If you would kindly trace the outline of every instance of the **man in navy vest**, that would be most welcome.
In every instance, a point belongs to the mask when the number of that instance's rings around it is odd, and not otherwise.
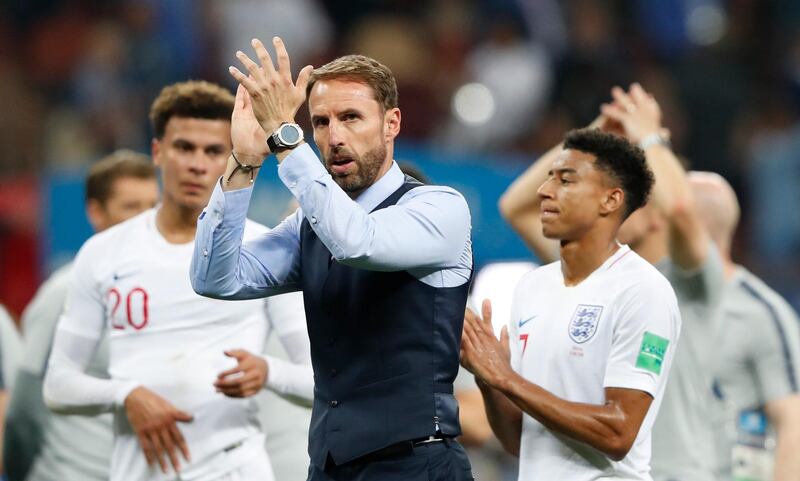
[[[233,152],[227,168],[199,221],[191,272],[193,288],[202,295],[226,299],[247,299],[302,289],[304,294],[315,377],[315,396],[309,438],[310,480],[471,480],[471,468],[462,448],[452,439],[461,433],[452,384],[457,372],[462,323],[472,268],[469,209],[463,197],[452,188],[426,185],[403,175],[393,158],[394,140],[400,130],[401,117],[395,80],[389,68],[370,58],[356,55],[341,57],[316,70],[306,65],[293,82],[288,55],[281,39],[275,37],[276,67],[262,42],[253,39],[258,64],[241,52],[236,53],[247,74],[231,66],[230,73],[239,83],[232,121]],[[279,177],[301,205],[299,210],[263,237],[243,244],[241,238],[253,183],[264,158],[272,152],[277,157]],[[314,138],[322,157],[322,163],[303,139],[303,132],[293,119],[307,96]]]

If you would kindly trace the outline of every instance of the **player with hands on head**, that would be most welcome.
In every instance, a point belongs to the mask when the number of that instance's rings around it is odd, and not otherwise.
[[[520,455],[519,480],[590,480],[609,478],[650,480],[650,432],[659,409],[671,367],[681,323],[675,295],[666,279],[653,266],[616,240],[621,223],[646,203],[654,179],[641,150],[622,138],[593,128],[569,132],[537,193],[540,201],[542,236],[558,241],[561,260],[534,270],[522,278],[515,291],[510,322],[498,340],[493,333],[489,301],[483,302],[483,318],[467,310],[462,343],[462,365],[476,375],[492,428],[506,450]]]

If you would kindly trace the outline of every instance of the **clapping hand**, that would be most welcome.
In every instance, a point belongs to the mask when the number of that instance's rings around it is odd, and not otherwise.
[[[508,329],[504,326],[499,340],[495,337],[491,320],[492,316],[490,300],[483,300],[482,309],[482,318],[470,309],[466,309],[461,347],[461,365],[481,380],[494,387],[498,381],[511,372]]]
[[[283,122],[293,122],[297,111],[306,99],[306,89],[313,67],[309,65],[304,67],[298,75],[296,84],[292,79],[290,60],[282,40],[278,37],[273,37],[273,43],[277,57],[277,70],[273,62],[271,56],[260,40],[254,38],[251,43],[258,57],[260,65],[253,61],[243,51],[237,51],[236,56],[249,73],[249,76],[242,73],[238,68],[231,66],[229,70],[230,74],[247,90],[254,114],[265,133],[270,136]]]

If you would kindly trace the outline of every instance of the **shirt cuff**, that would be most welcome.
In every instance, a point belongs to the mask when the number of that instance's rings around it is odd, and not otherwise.
[[[280,164],[278,168],[278,173],[281,180],[296,198],[307,189],[310,184],[321,177],[328,175],[327,171],[309,145],[305,143],[292,151]]]
[[[119,381],[118,385],[116,386],[114,398],[114,403],[116,407],[124,408],[125,401],[128,396],[133,390],[141,385],[140,383],[133,381]]]
[[[216,185],[206,209],[218,221],[226,226],[240,226],[245,222],[251,197],[253,192],[253,186],[229,191],[223,191],[221,186],[222,178]]]

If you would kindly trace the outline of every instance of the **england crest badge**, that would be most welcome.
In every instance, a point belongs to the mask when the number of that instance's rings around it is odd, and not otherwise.
[[[572,340],[579,344],[585,343],[593,337],[596,332],[603,308],[602,306],[579,304],[569,324],[568,329],[569,335]]]

